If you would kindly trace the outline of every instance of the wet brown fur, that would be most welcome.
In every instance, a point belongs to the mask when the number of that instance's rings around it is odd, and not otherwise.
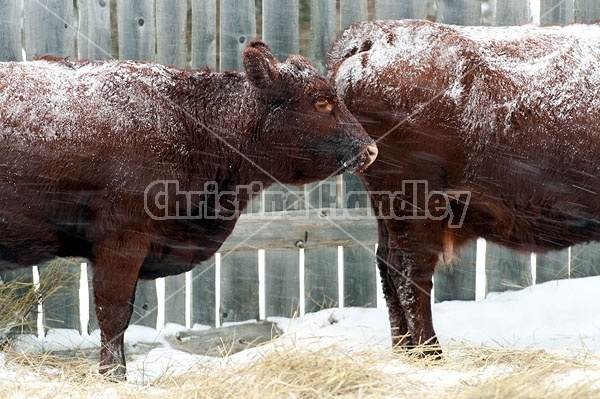
[[[378,264],[389,311],[394,345],[437,344],[431,313],[430,298],[433,274],[441,252],[447,257],[454,250],[480,237],[522,252],[558,250],[576,244],[600,239],[600,120],[597,113],[575,113],[600,90],[600,85],[580,94],[580,103],[563,104],[554,108],[520,106],[507,118],[499,111],[498,130],[481,128],[472,135],[465,135],[465,121],[461,119],[467,96],[483,89],[490,99],[486,106],[495,107],[518,96],[525,88],[514,83],[510,76],[489,68],[476,43],[463,35],[458,28],[421,21],[376,21],[355,25],[341,35],[331,48],[329,66],[331,80],[336,83],[340,97],[379,145],[379,158],[362,178],[368,191],[400,191],[405,180],[426,180],[430,190],[466,190],[472,193],[462,228],[449,228],[448,220],[379,220]],[[431,47],[416,56],[420,59],[439,59],[435,52],[443,53],[450,48],[456,49],[465,65],[461,80],[464,90],[455,102],[443,95],[453,77],[446,71],[422,63],[414,67],[407,61],[400,61],[355,79],[359,69],[340,76],[343,64],[354,57],[362,57],[362,68],[372,53],[373,43],[401,25],[415,35],[424,29],[431,30]],[[547,47],[552,51],[553,42],[542,37],[526,43],[500,43],[491,51],[528,60],[536,59],[528,51]],[[374,193],[371,198],[377,212],[385,216],[394,205]],[[464,204],[454,200],[451,204],[453,214],[461,214]],[[487,84],[484,89],[475,87],[475,82],[484,80]],[[390,97],[386,88],[396,88],[394,99]],[[413,193],[407,192],[403,199],[411,202]],[[436,348],[425,353],[440,354]],[[369,81],[381,84],[374,89]]]
[[[222,213],[229,220],[196,218],[155,220],[144,209],[145,190],[155,181],[178,181],[180,191],[202,192],[206,182],[217,182],[219,191],[235,191],[238,186],[260,181],[263,188],[276,181],[287,184],[301,184],[362,167],[365,162],[364,148],[373,141],[339,100],[329,82],[301,56],[291,56],[284,64],[277,61],[264,43],[253,40],[244,52],[245,74],[231,72],[191,71],[138,62],[109,61],[105,62],[71,61],[50,57],[27,63],[0,64],[0,270],[32,265],[57,257],[86,257],[92,262],[95,305],[101,332],[101,370],[116,378],[124,378],[123,334],[128,325],[137,281],[181,273],[212,256],[230,234],[250,195],[246,191],[224,198]],[[167,193],[169,215],[198,213],[171,189]],[[315,108],[316,101],[325,99],[332,104],[332,113],[324,114]],[[153,200],[158,191],[150,191],[150,210],[154,216],[165,216]],[[67,77],[57,84],[52,73]],[[79,73],[76,83],[63,83]],[[231,201],[240,202],[235,210]]]

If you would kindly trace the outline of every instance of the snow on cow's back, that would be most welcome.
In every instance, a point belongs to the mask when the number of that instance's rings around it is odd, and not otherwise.
[[[498,130],[508,132],[512,115],[526,109],[545,114],[541,118],[551,126],[565,120],[573,121],[573,128],[585,130],[585,134],[599,134],[600,128],[587,118],[600,108],[600,26],[576,25],[565,27],[541,28],[530,25],[519,27],[458,27],[417,20],[392,21],[384,20],[356,24],[342,33],[330,50],[329,69],[339,95],[345,101],[350,94],[355,102],[363,101],[371,94],[399,111],[401,115],[415,115],[423,104],[429,101],[450,101],[455,105],[465,132]]]
[[[125,132],[131,131],[131,125],[137,125],[143,130],[174,134],[180,123],[174,117],[176,104],[170,100],[168,92],[175,84],[178,70],[151,63],[135,61],[71,61],[51,58],[33,61],[13,63],[0,63],[0,133],[3,137],[18,140],[44,142],[64,139],[70,140],[85,136],[90,137],[100,134],[106,139],[127,139]]]

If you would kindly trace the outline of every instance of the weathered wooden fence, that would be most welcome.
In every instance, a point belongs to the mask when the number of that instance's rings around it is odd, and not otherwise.
[[[46,54],[75,58],[98,59],[114,58],[151,60],[181,67],[218,67],[224,70],[241,70],[241,50],[252,37],[263,37],[280,59],[298,51],[307,54],[318,67],[324,68],[327,47],[341,29],[356,21],[374,18],[427,18],[453,24],[474,25],[484,24],[517,25],[534,21],[544,24],[567,24],[574,20],[588,23],[600,19],[600,3],[596,0],[540,0],[539,4],[522,0],[497,0],[490,2],[478,0],[311,0],[76,0],[1,0],[0,5],[0,60],[19,61]],[[273,186],[252,203],[219,254],[184,275],[140,283],[136,294],[134,323],[157,327],[167,323],[219,325],[223,322],[279,316],[292,316],[330,306],[383,306],[375,264],[376,224],[372,218],[334,218],[335,212],[345,208],[352,215],[365,215],[368,209],[367,196],[357,193],[363,189],[357,176],[347,175],[326,182],[299,187]],[[481,241],[462,251],[461,259],[451,266],[440,267],[435,276],[435,299],[439,301],[452,299],[479,300],[488,292],[518,288],[549,280],[600,274],[600,245],[577,246],[562,252],[545,255],[521,255]],[[79,278],[73,279],[62,295],[44,302],[45,326],[81,329],[84,333],[95,328],[87,266],[79,259],[59,260]],[[37,279],[38,268],[0,274],[5,282],[22,273]],[[282,211],[288,216],[309,212],[307,217],[281,217]]]

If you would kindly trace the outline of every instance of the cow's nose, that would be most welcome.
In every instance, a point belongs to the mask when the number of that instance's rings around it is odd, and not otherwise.
[[[363,167],[364,170],[376,160],[378,153],[378,149],[375,143],[366,146],[364,150],[366,157]]]

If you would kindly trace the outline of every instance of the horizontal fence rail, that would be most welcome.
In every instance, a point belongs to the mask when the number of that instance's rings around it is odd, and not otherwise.
[[[600,20],[600,6],[596,0],[541,0],[534,2],[519,0],[496,0],[492,2],[476,0],[358,0],[187,0],[3,0],[0,4],[0,61],[21,61],[47,54],[78,59],[142,59],[187,68],[213,67],[223,70],[241,70],[241,51],[254,36],[265,39],[279,60],[298,52],[308,56],[319,68],[324,69],[328,46],[342,28],[358,21],[376,18],[423,18],[461,25],[518,25],[526,23],[568,24],[574,21],[588,23]],[[325,182],[298,187],[272,186],[252,201],[229,238],[216,256],[185,274],[152,281],[140,281],[136,293],[133,323],[159,328],[170,322],[191,326],[197,324],[219,326],[224,322],[280,316],[292,317],[323,308],[351,306],[385,307],[374,258],[377,239],[376,222],[369,214],[369,204],[360,180],[354,175],[344,175]],[[542,255],[515,253],[481,240],[462,250],[460,258],[450,265],[440,265],[435,275],[434,301],[455,300],[480,300],[489,292],[520,288],[551,280],[600,274],[600,246],[596,244],[577,246],[564,251]],[[75,278],[69,280],[61,295],[44,300],[41,310],[32,314],[40,333],[46,328],[74,328],[86,334],[96,327],[90,280],[91,268],[83,259],[63,259],[56,261]],[[45,266],[0,273],[4,283],[20,276],[29,282],[45,278]]]

